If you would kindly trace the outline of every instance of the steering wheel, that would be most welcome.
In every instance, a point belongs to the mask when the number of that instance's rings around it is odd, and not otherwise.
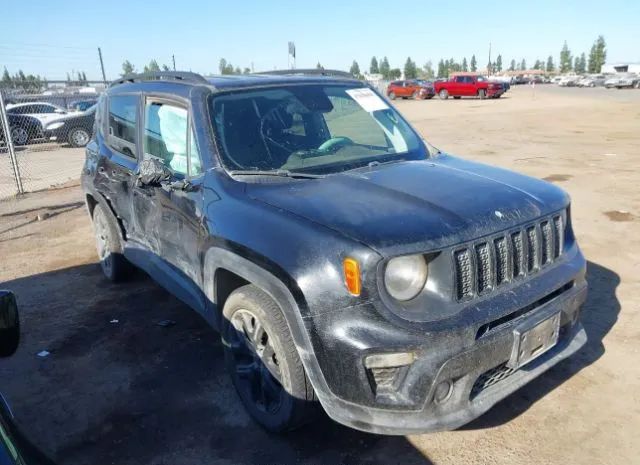
[[[350,145],[354,145],[354,141],[347,137],[335,137],[328,140],[321,144],[318,148],[319,151],[329,151],[333,149],[336,149],[342,146]]]

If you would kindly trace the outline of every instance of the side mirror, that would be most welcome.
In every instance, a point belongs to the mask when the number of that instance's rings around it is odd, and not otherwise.
[[[143,160],[139,166],[139,182],[144,185],[157,186],[163,182],[168,181],[172,178],[172,173],[160,159],[152,156],[145,155]]]
[[[20,329],[18,309],[15,295],[9,291],[0,290],[0,357],[7,357],[12,355],[17,349],[20,337]]]

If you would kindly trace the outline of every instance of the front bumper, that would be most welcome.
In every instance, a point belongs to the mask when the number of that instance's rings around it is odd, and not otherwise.
[[[311,333],[316,356],[328,383],[326,387],[313,385],[323,406],[334,420],[360,430],[382,434],[405,434],[454,429],[472,420],[488,410],[495,404],[583,346],[588,338],[578,319],[580,308],[586,299],[587,287],[585,279],[584,259],[577,249],[574,256],[555,269],[529,282],[519,294],[507,295],[486,304],[499,306],[511,301],[516,309],[537,301],[544,302],[505,325],[476,338],[474,325],[464,324],[419,335],[403,330],[390,330],[380,320],[371,322],[371,314],[363,308],[348,308],[350,317],[326,314],[314,319],[314,329]],[[504,370],[505,364],[510,358],[514,342],[514,328],[533,319],[540,321],[560,312],[560,335],[557,345],[516,371]],[[381,353],[412,353],[415,357],[410,364],[397,369],[390,389],[376,391],[376,378],[365,366],[368,355]],[[566,283],[549,300],[539,300],[559,283]],[[436,393],[442,384],[449,385],[449,393],[438,400]]]

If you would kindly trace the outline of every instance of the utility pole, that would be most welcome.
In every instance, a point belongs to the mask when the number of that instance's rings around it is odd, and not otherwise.
[[[103,59],[100,47],[98,47],[99,58],[101,67],[103,82],[106,83],[107,81],[104,66]]]
[[[176,55],[172,55],[173,69],[173,71],[176,71],[175,56]]]
[[[492,74],[491,71],[492,66],[491,63],[491,41],[489,44],[489,58],[487,70],[487,72],[490,76]]]

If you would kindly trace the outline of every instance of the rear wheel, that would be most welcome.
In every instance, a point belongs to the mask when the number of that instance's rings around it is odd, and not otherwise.
[[[14,145],[26,145],[29,140],[29,133],[25,128],[21,127],[15,127],[11,129],[11,139]]]
[[[108,214],[100,203],[94,207],[93,218],[94,233],[98,255],[103,272],[108,279],[114,282],[124,281],[131,271],[131,265],[125,258],[122,253],[122,246],[115,221],[112,215]]]
[[[68,143],[73,147],[85,147],[88,143],[90,139],[90,134],[88,130],[84,128],[74,128],[69,132],[68,137]]]
[[[414,91],[412,94],[412,99],[418,99],[419,93],[418,91]]]
[[[226,366],[242,402],[250,415],[262,426],[269,431],[280,432],[294,429],[311,420],[318,408],[310,381],[306,375],[282,311],[275,301],[268,295],[253,285],[246,285],[231,293],[224,306],[222,335]]]
[[[486,91],[484,89],[480,89],[478,92],[478,95],[480,99],[485,99],[486,97]]]
[[[449,95],[447,90],[445,89],[443,89],[439,91],[439,98],[443,100],[445,100],[447,99]]]
[[[388,95],[391,100],[395,100],[396,98],[396,94],[394,92],[390,92]]]

